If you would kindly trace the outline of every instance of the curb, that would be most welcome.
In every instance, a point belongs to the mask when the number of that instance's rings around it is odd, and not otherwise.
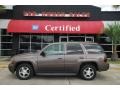
[[[8,68],[8,65],[0,65],[0,68]]]
[[[8,68],[9,61],[0,61],[0,68]]]

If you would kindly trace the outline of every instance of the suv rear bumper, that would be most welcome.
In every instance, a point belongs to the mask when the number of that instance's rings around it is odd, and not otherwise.
[[[107,71],[109,68],[109,63],[105,63],[105,64],[100,65],[98,71]]]

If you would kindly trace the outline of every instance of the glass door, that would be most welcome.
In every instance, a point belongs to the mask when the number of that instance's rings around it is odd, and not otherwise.
[[[68,37],[66,36],[60,36],[59,38],[59,42],[68,42]]]
[[[85,41],[88,42],[94,42],[94,37],[90,36],[86,36]]]
[[[85,42],[85,37],[83,36],[69,36],[68,39],[69,37],[69,42]]]

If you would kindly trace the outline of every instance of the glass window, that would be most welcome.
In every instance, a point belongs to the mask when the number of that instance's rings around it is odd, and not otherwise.
[[[12,37],[10,36],[1,36],[1,42],[12,42]]]
[[[1,29],[0,32],[1,30],[1,35],[12,35],[9,33],[7,33],[7,29]]]
[[[27,53],[31,51],[28,49],[23,49],[25,50],[21,49],[23,50],[19,49],[19,53]]]
[[[112,52],[105,52],[107,56],[107,58],[111,58],[112,54]]]
[[[59,42],[60,35],[59,34],[55,34],[54,37],[54,42]]]
[[[120,52],[117,52],[118,56],[119,59],[120,57]]]
[[[0,32],[0,36],[1,34],[0,39],[1,42],[0,47],[1,50],[0,51],[0,56],[11,56],[13,54],[11,48],[12,50],[12,35],[9,33],[7,33],[7,29],[1,29]]]
[[[64,44],[54,44],[49,46],[44,50],[44,51],[46,55],[57,55],[64,54]]]
[[[6,35],[7,33],[6,29],[1,29],[1,35]]]
[[[84,45],[86,49],[89,54],[97,54],[105,52],[104,51],[100,45],[94,44],[84,44]]]
[[[11,56],[12,54],[12,50],[1,50],[1,56]]]
[[[30,43],[20,43],[20,49],[30,49]]]
[[[67,42],[67,37],[61,37],[60,40],[60,42]]]
[[[31,45],[31,49],[34,50],[41,50],[41,43],[32,43]]]
[[[107,51],[112,51],[112,45],[101,45],[104,50]]]
[[[30,42],[30,35],[20,35],[20,42]]]
[[[45,35],[47,36],[42,36],[42,39],[43,43],[53,43],[54,41],[54,35]]]
[[[68,43],[67,46],[67,54],[83,54],[83,51],[81,45],[78,43]]]
[[[12,43],[1,43],[1,49],[12,49]]]
[[[86,42],[94,42],[94,37],[86,37]]]
[[[47,43],[42,44],[44,43],[40,44],[42,45],[41,48],[43,48],[49,44]]]
[[[117,51],[120,51],[120,45],[117,45]]]
[[[80,41],[83,42],[85,41],[85,37],[69,37],[69,41],[72,42]]]
[[[108,37],[99,37],[98,39],[98,43],[105,44],[111,44],[112,42],[110,38]]]
[[[22,50],[19,50],[19,53],[24,53],[26,51]]]
[[[31,38],[31,42],[41,42],[41,35],[32,35]]]

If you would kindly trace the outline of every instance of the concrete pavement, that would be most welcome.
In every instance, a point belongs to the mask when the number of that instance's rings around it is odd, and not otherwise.
[[[11,74],[8,70],[7,68],[1,68],[0,71],[0,85],[120,85],[120,65],[114,65],[112,64],[110,68],[110,70],[103,72],[98,72],[97,74],[97,78],[96,76],[95,80],[90,81],[86,81],[74,76],[64,76],[66,77],[62,76],[36,76],[29,80],[19,80],[14,76],[16,75]]]

